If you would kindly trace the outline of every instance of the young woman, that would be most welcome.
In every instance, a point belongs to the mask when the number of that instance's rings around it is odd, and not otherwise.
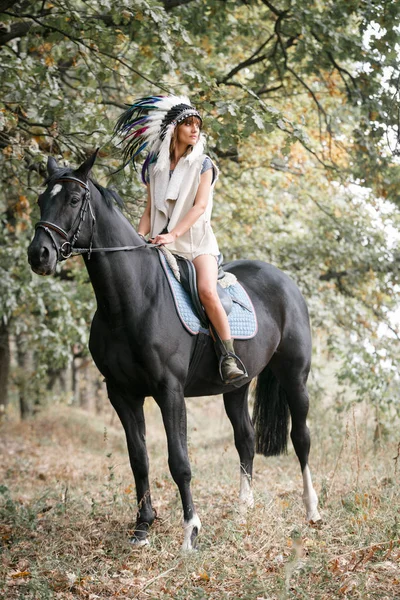
[[[202,122],[200,114],[190,103],[187,97],[167,96],[139,98],[120,118],[115,131],[124,137],[126,144],[124,149],[125,165],[130,161],[134,163],[137,156],[145,149],[149,152],[142,168],[142,178],[147,187],[147,205],[139,224],[138,233],[143,237],[150,234],[150,242],[166,245],[171,252],[178,254],[192,261],[196,270],[199,296],[209,319],[220,337],[228,355],[224,357],[221,369],[224,382],[228,383],[242,378],[244,374],[233,357],[234,351],[228,319],[217,294],[218,257],[219,253],[218,244],[210,224],[214,186],[218,176],[218,169],[204,152],[205,138],[201,132]]]

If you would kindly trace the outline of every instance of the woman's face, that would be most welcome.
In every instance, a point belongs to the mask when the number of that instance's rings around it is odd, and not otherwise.
[[[178,125],[177,139],[178,143],[187,145],[195,145],[199,139],[200,133],[200,121],[195,118],[189,118],[184,121]]]

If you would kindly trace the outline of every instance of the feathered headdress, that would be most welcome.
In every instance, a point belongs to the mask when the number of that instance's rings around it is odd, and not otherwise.
[[[136,169],[136,159],[141,152],[147,150],[148,154],[142,168],[142,178],[145,183],[145,174],[148,167],[151,163],[156,163],[155,170],[163,170],[169,167],[170,157],[169,153],[171,140],[175,127],[182,121],[189,117],[195,116],[202,121],[200,114],[190,103],[189,99],[185,96],[148,96],[137,100],[120,116],[115,127],[115,133],[123,138],[122,143],[126,142],[123,151],[124,167],[131,161]],[[203,151],[204,143],[203,135],[196,144],[196,156]]]

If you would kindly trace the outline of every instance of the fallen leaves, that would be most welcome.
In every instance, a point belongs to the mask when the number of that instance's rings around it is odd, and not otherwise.
[[[201,570],[197,573],[199,574],[193,574],[192,577],[194,579],[200,580],[205,582],[209,582],[210,581],[210,577],[206,571],[202,570]]]
[[[129,478],[128,465],[120,468],[111,487],[102,487],[105,467],[101,447],[83,449],[57,406],[57,435],[46,444],[46,453],[33,451],[35,436],[23,430],[19,438],[26,440],[23,453],[4,453],[3,468],[7,469],[7,485],[11,491],[18,479],[18,491],[10,495],[14,504],[5,524],[0,526],[0,539],[4,549],[0,574],[6,580],[5,597],[9,600],[30,596],[28,590],[41,589],[36,598],[54,597],[58,600],[130,600],[208,598],[212,600],[223,598],[277,598],[282,596],[282,585],[287,585],[290,597],[329,598],[362,598],[365,589],[372,596],[384,600],[400,596],[399,585],[400,539],[387,539],[395,529],[394,514],[398,507],[394,493],[396,483],[388,480],[387,486],[370,483],[351,495],[333,492],[324,510],[326,519],[321,531],[305,523],[300,491],[292,481],[301,480],[296,464],[287,457],[271,459],[276,463],[256,470],[256,509],[249,514],[247,526],[241,527],[235,516],[238,481],[233,480],[237,465],[235,451],[231,447],[216,466],[210,467],[210,448],[198,447],[195,486],[196,499],[203,518],[204,532],[197,552],[181,558],[180,547],[182,536],[180,499],[168,474],[165,454],[160,459],[153,447],[153,493],[162,518],[157,520],[150,532],[150,546],[133,552],[130,546],[128,532],[136,513],[132,497],[135,489]],[[265,480],[272,481],[272,472],[290,492],[271,500],[261,493]],[[64,429],[76,447],[60,458],[59,445]],[[117,462],[127,460],[125,447],[117,441],[113,453]],[[35,475],[46,471],[46,489],[50,493],[43,497],[43,481]],[[61,498],[69,480],[69,499],[65,509]],[[22,455],[31,457],[25,472],[20,469]],[[353,518],[366,514],[368,519],[362,518],[353,535]],[[103,444],[102,427],[98,427],[99,444]],[[40,432],[40,419],[30,426]],[[271,492],[280,488],[278,481],[270,486]],[[113,431],[110,427],[108,447],[112,445]],[[91,478],[84,477],[90,463]],[[219,446],[223,450],[226,441],[222,436]],[[382,536],[380,544],[376,534],[379,530]],[[344,507],[341,501],[344,496],[348,502]],[[206,412],[213,412],[211,403]],[[388,457],[395,456],[391,448]]]
[[[31,573],[28,571],[20,571],[18,572],[12,572],[8,575],[13,579],[15,579],[29,577],[31,576]]]

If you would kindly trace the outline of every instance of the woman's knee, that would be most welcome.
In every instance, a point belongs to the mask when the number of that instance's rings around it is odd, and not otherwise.
[[[199,296],[201,301],[203,305],[213,305],[217,303],[218,301],[218,296],[216,290],[215,290],[210,286],[204,285],[206,286],[200,286],[198,289]]]

